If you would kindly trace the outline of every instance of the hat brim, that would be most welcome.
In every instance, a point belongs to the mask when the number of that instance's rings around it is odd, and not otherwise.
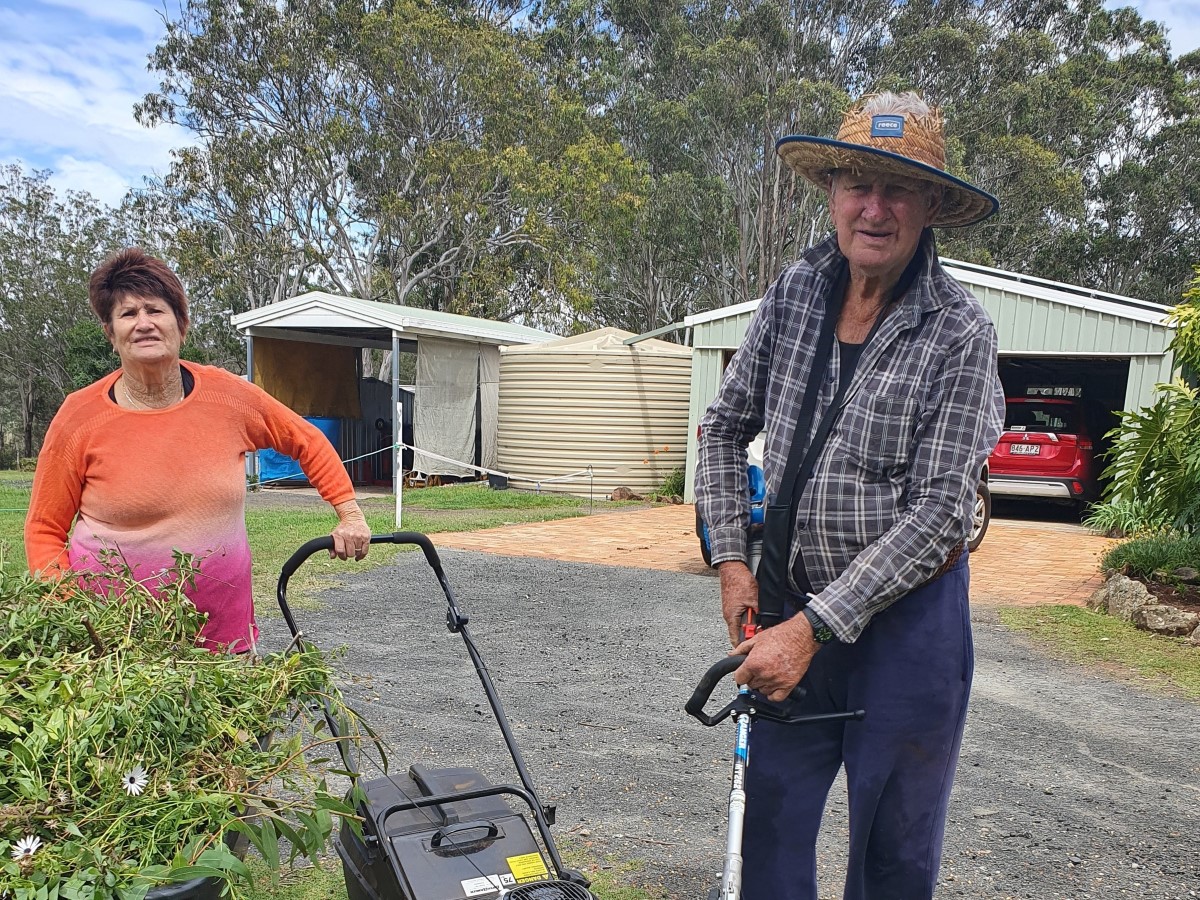
[[[828,189],[830,173],[835,170],[850,170],[860,172],[880,172],[920,179],[941,185],[946,188],[941,209],[931,225],[942,227],[963,227],[983,221],[999,209],[999,200],[991,194],[939,169],[901,155],[863,145],[808,135],[790,135],[776,141],[776,152],[789,167],[817,186]]]

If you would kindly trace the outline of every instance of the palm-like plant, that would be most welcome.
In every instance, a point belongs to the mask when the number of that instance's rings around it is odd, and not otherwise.
[[[1141,510],[1145,521],[1138,523],[1142,528],[1165,524],[1185,533],[1200,532],[1200,390],[1181,377],[1168,384],[1158,385],[1156,403],[1141,410],[1122,413],[1120,425],[1112,432],[1113,445],[1108,455],[1111,462],[1104,473],[1111,480],[1105,493],[1106,504]],[[1183,296],[1183,302],[1172,310],[1168,320],[1176,327],[1170,348],[1185,372],[1200,373],[1200,271],[1198,267],[1196,278]],[[1088,522],[1099,523],[1103,516],[1099,509]]]

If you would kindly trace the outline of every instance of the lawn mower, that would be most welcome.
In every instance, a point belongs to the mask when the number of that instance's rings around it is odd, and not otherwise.
[[[345,729],[326,708],[325,718],[354,784],[347,798],[361,818],[361,828],[345,819],[333,844],[342,862],[349,900],[466,900],[471,897],[504,900],[596,900],[584,875],[564,866],[550,832],[556,807],[540,802],[490,676],[467,629],[468,617],[460,611],[435,549],[427,536],[412,532],[373,535],[370,542],[419,546],[442,589],[448,605],[446,621],[449,632],[461,635],[518,774],[520,785],[492,784],[476,769],[465,767],[432,768],[413,763],[404,775],[387,774],[367,780],[357,766]],[[332,538],[327,536],[308,541],[283,565],[277,588],[277,599],[294,641],[303,640],[286,599],[287,582],[308,557],[332,547]],[[505,797],[520,801],[532,816],[539,842],[525,817]]]

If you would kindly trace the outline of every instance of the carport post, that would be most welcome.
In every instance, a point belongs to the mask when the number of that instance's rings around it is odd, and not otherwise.
[[[398,331],[392,330],[392,347],[391,370],[393,422],[392,436],[393,474],[395,502],[395,528],[400,529],[402,525],[402,489],[403,479],[402,466],[403,454],[401,444],[403,411],[400,404],[399,387],[399,367],[400,343]]]
[[[251,479],[255,490],[259,490],[259,460],[257,451],[253,451],[248,455],[247,464],[247,472]],[[253,384],[254,355],[253,350],[253,334],[247,333],[246,338],[246,379]]]

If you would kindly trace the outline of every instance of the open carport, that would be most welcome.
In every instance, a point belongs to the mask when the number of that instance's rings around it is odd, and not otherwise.
[[[254,382],[301,415],[338,422],[337,437],[331,439],[357,484],[390,483],[397,495],[403,468],[425,476],[465,476],[496,465],[499,346],[544,342],[555,336],[527,326],[312,291],[233,316],[230,322],[247,341],[247,371]],[[383,351],[378,377],[364,362],[364,351]],[[413,356],[412,383],[401,383],[401,356]],[[392,446],[407,445],[400,467],[393,464]]]

